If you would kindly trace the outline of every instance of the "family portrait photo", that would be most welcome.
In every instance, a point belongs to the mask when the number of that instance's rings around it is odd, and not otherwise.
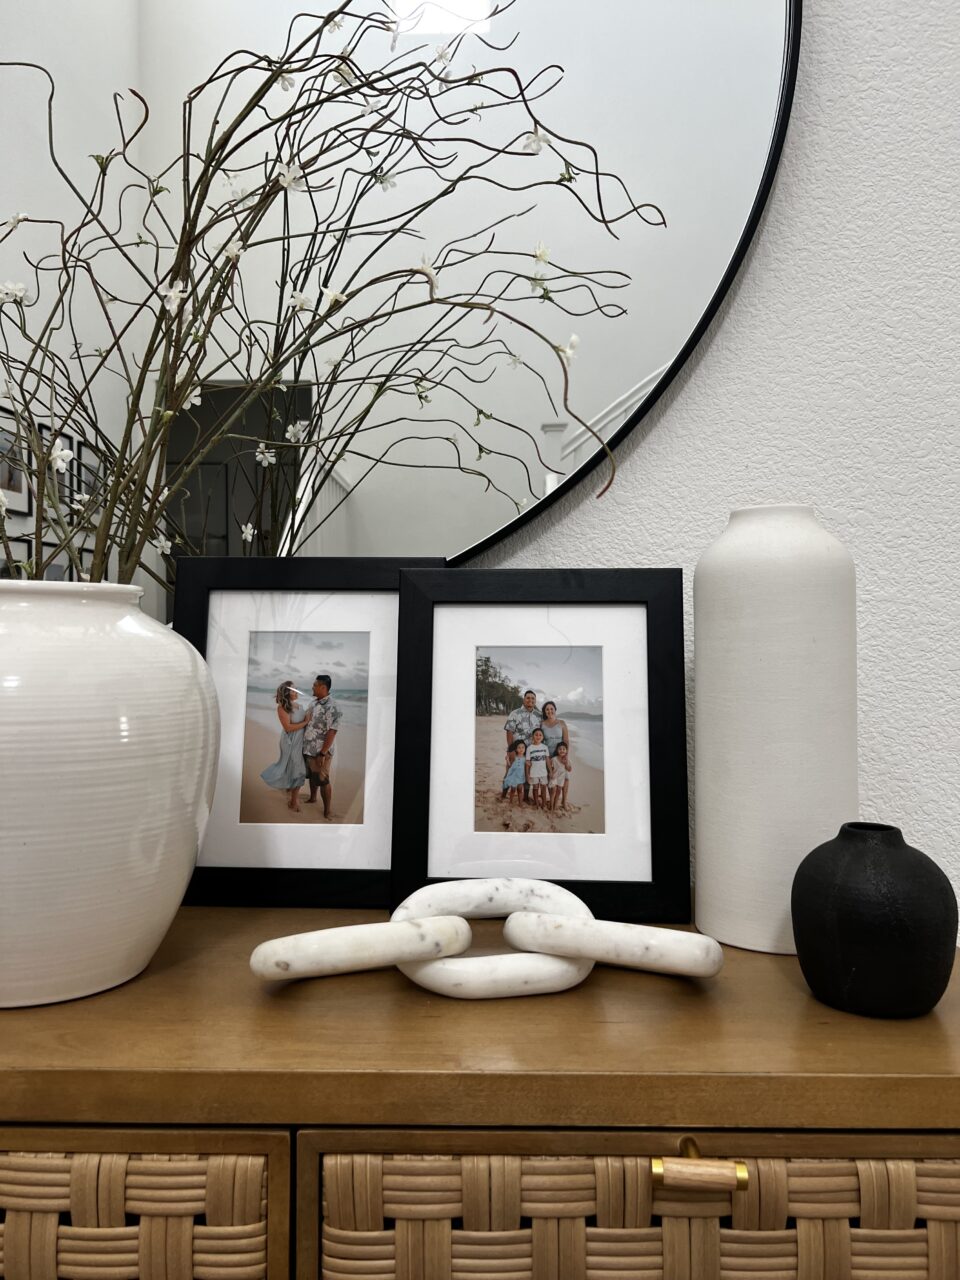
[[[604,833],[605,825],[602,653],[601,646],[483,646],[476,649],[475,794],[475,832]]]
[[[239,821],[243,823],[356,824],[363,823],[369,671],[369,632],[274,632],[254,631],[249,634],[243,755]]]

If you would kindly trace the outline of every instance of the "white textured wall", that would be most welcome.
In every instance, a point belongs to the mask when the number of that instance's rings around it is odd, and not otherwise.
[[[620,472],[612,493],[595,502],[595,476],[533,525],[482,558],[485,565],[681,565],[686,573],[688,661],[692,669],[691,575],[699,553],[722,529],[730,506],[781,499],[808,502],[850,548],[858,565],[861,816],[901,825],[907,840],[937,858],[960,889],[960,441],[958,434],[958,293],[956,87],[960,73],[960,17],[952,0],[934,0],[909,12],[892,0],[857,6],[806,0],[800,78],[783,162],[757,241],[734,290],[695,358],[618,457]]]

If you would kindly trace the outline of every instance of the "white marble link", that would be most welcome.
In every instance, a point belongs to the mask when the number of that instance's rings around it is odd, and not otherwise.
[[[250,965],[254,973],[267,980],[286,980],[346,973],[396,964],[402,961],[422,961],[428,958],[454,956],[470,947],[472,932],[467,921],[457,916],[445,915],[426,919],[366,924],[332,928],[272,939],[257,946],[251,954]]]
[[[468,955],[398,965],[409,979],[436,993],[463,999],[498,998],[556,992],[575,986],[587,976],[593,967],[592,961],[511,951],[501,953]],[[471,918],[497,917],[519,912],[539,911],[569,918],[592,919],[592,911],[575,895],[551,882],[515,877],[440,882],[420,888],[397,907],[392,916],[393,921],[452,913]]]
[[[511,915],[505,923],[504,936],[511,945],[519,949],[549,955],[581,958],[625,967],[686,976],[709,977],[719,972],[723,963],[722,947],[713,938],[681,931],[613,921],[577,919],[557,914],[519,912]]]
[[[393,912],[391,919],[396,920],[451,914],[472,918],[503,917],[518,911],[532,911],[592,919],[592,912],[576,895],[549,881],[517,877],[454,880],[425,885],[406,898]]]

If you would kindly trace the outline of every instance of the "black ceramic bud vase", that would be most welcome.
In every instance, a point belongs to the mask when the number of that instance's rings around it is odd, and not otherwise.
[[[941,998],[949,981],[957,943],[958,904],[949,879],[931,858],[906,844],[898,827],[853,821],[842,826],[836,838],[815,848],[799,865],[793,884],[791,908],[798,957],[804,978],[817,999],[840,1010],[872,1017],[907,1018],[927,1014]]]

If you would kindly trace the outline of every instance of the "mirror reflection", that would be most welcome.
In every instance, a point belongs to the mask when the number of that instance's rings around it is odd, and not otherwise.
[[[430,51],[443,75],[464,78],[477,66],[514,67],[537,117],[551,122],[554,133],[534,131],[515,142],[526,168],[509,201],[497,180],[477,184],[466,207],[436,201],[385,257],[390,270],[424,266],[423,290],[441,262],[451,277],[469,254],[510,252],[511,284],[539,338],[481,315],[460,342],[469,377],[455,414],[423,361],[400,406],[385,401],[368,422],[377,429],[351,449],[323,455],[325,483],[318,500],[297,506],[297,552],[328,555],[453,555],[490,536],[578,471],[642,405],[679,353],[713,298],[740,240],[761,183],[780,102],[787,0],[649,0],[630,6],[603,0],[587,13],[571,0],[521,0],[491,18],[489,0],[460,0],[446,7],[398,0],[396,28],[365,50],[368,67]],[[15,5],[7,57],[31,57],[59,72],[60,101],[68,111],[133,68],[152,114],[139,153],[145,173],[159,173],[181,146],[180,103],[225,56],[238,49],[280,52],[298,5],[235,0],[227,21],[219,4],[146,0],[126,10],[101,2],[98,36],[84,52],[84,92],[77,87],[75,32],[70,25],[41,24]],[[250,455],[232,475],[213,454],[178,513],[204,535],[206,553],[237,553],[242,526],[231,518],[231,494],[258,479],[252,443],[261,430],[254,412],[249,423]],[[346,337],[320,347],[261,410],[304,420],[317,411],[324,371],[349,365],[354,354]],[[381,216],[421,197],[433,175],[408,166],[394,183],[385,164]],[[208,377],[199,422],[238,392],[234,369]],[[251,307],[268,311],[283,283],[276,265],[249,281]],[[351,238],[324,294],[333,296],[367,246],[360,234]],[[590,142],[605,178],[597,182],[586,159],[570,170],[568,138]],[[81,117],[63,122],[63,146],[91,150]],[[578,185],[587,206],[602,198],[607,224],[567,198]],[[20,175],[16,204],[37,198],[36,177]],[[477,83],[474,110],[479,120],[492,85]],[[401,324],[381,350],[409,341]],[[390,149],[370,146],[370,164],[386,161]],[[604,464],[594,473],[598,490],[608,479]],[[310,486],[298,474],[291,483],[300,495]],[[557,193],[557,180],[567,173],[571,190]],[[551,358],[548,371],[539,356],[545,341]],[[176,439],[167,465],[178,465]],[[27,134],[39,125],[23,114]]]

